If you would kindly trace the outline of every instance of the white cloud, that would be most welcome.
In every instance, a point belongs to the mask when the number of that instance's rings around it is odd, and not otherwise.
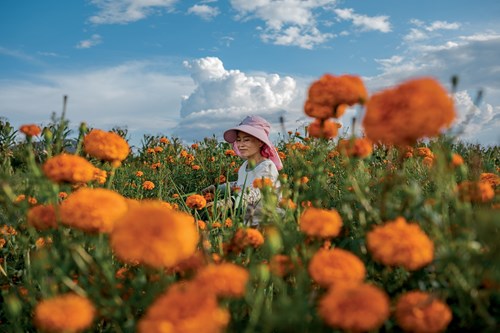
[[[121,0],[91,0],[90,2],[99,8],[99,12],[95,15],[89,18],[89,21],[94,24],[125,24],[143,19],[161,9],[171,10],[177,1],[178,0],[129,0],[125,1]]]
[[[16,128],[25,123],[48,124],[51,113],[55,111],[59,116],[62,109],[62,96],[68,95],[67,117],[70,121],[70,126],[76,128],[82,122],[87,122],[89,126],[108,130],[115,126],[128,127],[134,145],[139,145],[143,134],[156,134],[171,135],[179,119],[179,110],[181,106],[181,96],[190,93],[194,88],[192,80],[189,76],[179,76],[163,74],[159,64],[144,62],[132,62],[113,67],[79,72],[51,73],[35,78],[38,83],[23,81],[12,81],[4,80],[0,82],[0,114],[8,119]]]
[[[454,30],[458,29],[461,25],[460,24],[455,22],[451,23],[449,23],[445,21],[434,21],[428,26],[424,28],[428,31],[443,30]]]
[[[224,129],[235,125],[247,115],[254,114],[262,115],[271,122],[276,124],[279,117],[287,113],[287,109],[297,96],[296,81],[290,77],[281,77],[276,74],[246,74],[238,70],[226,70],[221,60],[213,56],[184,62],[186,67],[190,72],[197,87],[183,100],[180,112],[182,119],[177,130],[187,139],[193,139],[214,134],[221,135]]]
[[[363,31],[379,31],[385,33],[392,31],[388,16],[375,16],[371,17],[354,13],[354,9],[348,8],[346,9],[335,9],[334,11],[341,20],[352,21],[353,25],[359,28]]]
[[[99,44],[102,43],[102,38],[100,35],[96,34],[93,34],[90,39],[80,41],[76,46],[76,48],[81,49],[85,49],[90,48]]]
[[[279,45],[287,45],[296,46],[309,49],[326,41],[334,36],[330,33],[324,33],[319,30],[315,15],[315,11],[325,11],[335,4],[337,0],[311,0],[307,1],[297,0],[285,0],[281,1],[265,0],[254,1],[242,0],[231,0],[230,2],[233,8],[238,13],[236,19],[241,20],[258,19],[265,22],[265,28],[262,29],[261,38],[264,41]]]
[[[187,12],[189,13],[187,14],[193,14],[198,16],[205,20],[209,21],[215,17],[219,14],[219,11],[217,7],[213,7],[206,5],[202,4],[204,5],[195,5],[189,8]]]
[[[403,39],[408,42],[413,42],[422,40],[427,39],[433,36],[437,31],[442,30],[456,30],[460,28],[462,24],[455,22],[450,23],[446,21],[435,21],[427,25],[423,21],[415,19],[410,20],[410,24],[414,25],[418,28],[411,28],[410,31]]]

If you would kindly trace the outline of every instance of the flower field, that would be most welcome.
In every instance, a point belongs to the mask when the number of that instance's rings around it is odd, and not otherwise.
[[[6,119],[0,119],[0,332],[12,332],[366,332],[495,332],[500,330],[500,148],[466,144],[445,133],[456,118],[453,100],[439,83],[430,78],[416,79],[369,96],[360,78],[348,75],[335,77],[327,74],[311,84],[303,112],[313,119],[307,128],[290,130],[275,143],[284,166],[280,173],[279,196],[272,183],[263,178],[251,185],[260,188],[265,214],[259,229],[243,225],[244,211],[227,204],[229,193],[201,194],[201,188],[236,180],[240,160],[230,145],[211,137],[188,145],[174,137],[146,135],[137,151],[132,153],[127,140],[127,131],[119,128],[109,132],[80,125],[79,133],[71,133],[64,113],[42,128],[32,123],[15,130]],[[340,125],[335,122],[351,105],[367,108],[362,123],[366,137],[339,136]]]

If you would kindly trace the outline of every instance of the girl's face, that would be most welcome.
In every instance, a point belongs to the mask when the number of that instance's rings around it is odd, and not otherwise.
[[[236,145],[240,153],[242,158],[246,159],[250,159],[259,160],[261,157],[260,150],[263,144],[260,140],[246,133],[242,132],[238,132],[236,141]]]

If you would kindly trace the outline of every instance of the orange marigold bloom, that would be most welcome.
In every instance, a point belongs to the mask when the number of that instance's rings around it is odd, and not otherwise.
[[[260,247],[264,242],[264,238],[262,234],[259,230],[251,228],[239,228],[235,233],[232,238],[230,243],[228,246],[228,251],[236,252],[236,253],[240,252],[248,246],[251,246],[255,248]]]
[[[339,140],[337,148],[339,152],[347,156],[352,157],[365,158],[371,155],[373,151],[373,144],[370,139],[364,138],[355,138],[353,139],[343,139]]]
[[[197,170],[201,169],[201,166],[199,165],[192,165],[192,170]]]
[[[197,225],[200,230],[206,230],[206,223],[202,220],[197,220]]]
[[[389,299],[386,293],[382,290],[370,284],[358,283],[341,283],[330,288],[324,297],[319,301],[318,312],[321,317],[329,326],[351,332],[365,332],[375,330],[381,326],[388,318],[390,313],[389,306]]]
[[[434,155],[430,149],[431,148],[425,147],[419,147],[415,149],[418,156],[426,158],[425,157],[435,158],[434,157]]]
[[[94,319],[96,311],[94,306],[91,301],[84,297],[72,293],[68,293],[44,300],[38,303],[35,307],[33,321],[35,326],[42,331],[51,332],[77,332],[82,331],[90,327]]]
[[[199,288],[198,284],[189,283],[177,283],[169,287],[167,291],[158,297],[151,306],[147,309],[145,314],[139,321],[137,329],[138,333],[196,333],[200,332],[209,333],[223,333],[230,319],[229,311],[218,307],[216,296],[206,288]]]
[[[500,176],[497,175],[493,173],[481,173],[480,176],[480,182],[485,182],[490,184],[492,188],[496,188],[499,184],[500,186]]]
[[[33,136],[37,136],[41,133],[41,129],[38,125],[34,124],[25,124],[20,127],[19,131],[27,136],[31,137]]]
[[[245,295],[246,287],[249,277],[249,272],[244,268],[232,263],[222,263],[217,265],[211,264],[201,269],[196,276],[194,282],[206,289],[210,290],[218,296],[223,297],[240,298]]]
[[[164,137],[160,138],[159,142],[163,144],[169,144],[170,142],[171,141],[167,138]]]
[[[408,81],[396,87],[377,93],[371,97],[366,106],[366,111],[363,121],[363,126],[368,138],[375,142],[380,141],[385,144],[402,145],[411,145],[421,138],[437,136],[443,128],[449,127],[456,115],[452,99],[437,80],[430,78],[421,78]]]
[[[163,151],[163,148],[159,146],[155,147],[154,146],[154,151],[157,153],[159,153]]]
[[[153,182],[149,181],[144,181],[142,185],[142,188],[145,190],[153,190],[155,188],[155,184]]]
[[[485,181],[473,182],[475,181],[464,181],[457,185],[458,193],[460,200],[468,202],[475,202],[482,203],[491,201],[494,197],[495,193],[490,183]]]
[[[94,175],[93,180],[97,181],[97,183],[102,184],[103,184],[106,182],[107,176],[107,172],[98,168],[95,168],[94,171]]]
[[[122,161],[129,155],[130,148],[126,140],[116,133],[103,131],[98,129],[93,129],[84,137],[83,144],[85,152],[96,158],[107,161]]]
[[[273,183],[271,179],[266,177],[261,177],[263,178],[257,178],[253,181],[252,186],[255,188],[262,189],[265,187],[272,187],[273,185]]]
[[[198,241],[198,234],[192,215],[170,209],[154,202],[145,201],[129,208],[128,212],[119,219],[110,235],[110,243],[116,255],[120,260],[131,263],[138,262],[155,268],[172,267],[194,254]]]
[[[457,167],[463,165],[464,163],[463,157],[456,153],[453,153],[451,159],[451,164],[453,167]]]
[[[27,215],[27,220],[28,224],[32,226],[38,230],[45,230],[51,228],[57,228],[57,220],[54,206],[51,204],[46,205],[41,205],[35,206],[30,208]]]
[[[297,208],[297,204],[293,202],[293,200],[289,198],[282,198],[279,203],[279,206],[282,208],[293,210],[294,210]]]
[[[367,247],[374,260],[383,264],[391,266],[402,266],[408,270],[417,270],[431,263],[434,257],[434,245],[432,241],[422,230],[418,224],[414,223],[407,223],[403,217],[398,217],[396,220],[388,222],[381,226],[377,226],[367,234],[366,239]]]
[[[308,268],[309,273],[314,281],[316,282],[321,286],[326,288],[337,283],[348,282],[361,282],[365,279],[366,269],[362,260],[352,253],[348,251],[338,248],[334,248],[329,250],[325,249],[318,250],[311,259]]]
[[[89,233],[95,233],[102,232],[107,233],[113,229],[116,220],[122,216],[128,210],[128,205],[126,199],[118,193],[111,190],[100,188],[82,188],[71,194],[60,206],[60,217],[63,224],[82,230]]]
[[[219,184],[222,184],[226,182],[226,177],[223,175],[221,175],[215,180],[218,181]]]
[[[321,138],[330,139],[336,137],[338,133],[338,129],[340,124],[327,119],[321,119],[317,118],[308,126],[308,130],[309,136],[317,138]]]
[[[280,254],[278,254],[273,256],[270,260],[269,265],[270,271],[274,274],[280,277],[283,277],[287,275],[294,270],[294,265],[290,257],[286,255]]]
[[[189,208],[194,209],[200,210],[204,208],[206,205],[206,199],[201,195],[195,194],[187,197],[186,202],[186,204]]]
[[[224,221],[224,226],[229,228],[233,226],[233,222],[231,218],[226,218],[225,223]]]
[[[141,171],[137,171],[135,175],[138,177],[141,177],[145,174]]]
[[[226,149],[228,150],[225,150],[224,154],[227,156],[236,156],[236,152],[235,151],[231,149]]]
[[[444,331],[452,319],[452,313],[449,307],[442,301],[427,293],[419,291],[411,291],[402,295],[398,300],[396,305],[395,314],[396,320],[399,326],[406,332],[437,333]]]
[[[305,113],[311,117],[325,119],[332,117],[337,118],[341,116],[347,106],[362,103],[368,98],[368,94],[363,82],[360,77],[351,75],[334,76],[329,74],[325,74],[318,80],[312,83],[308,92],[308,98],[305,104]]]
[[[59,183],[63,182],[76,183],[85,183],[93,180],[95,167],[91,163],[81,156],[66,154],[60,154],[50,158],[43,164],[42,169],[46,177],[55,182]]]
[[[301,233],[302,232],[309,236],[325,237],[336,237],[339,233],[343,224],[342,219],[338,212],[334,209],[328,210],[311,207],[305,210],[300,217],[299,221]]]

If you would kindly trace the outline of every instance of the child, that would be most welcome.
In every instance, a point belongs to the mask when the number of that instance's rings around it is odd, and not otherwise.
[[[257,227],[262,219],[262,211],[261,194],[259,189],[252,186],[255,179],[267,178],[272,181],[274,187],[279,190],[278,172],[283,166],[276,150],[269,139],[270,124],[264,119],[258,116],[248,116],[236,127],[230,128],[224,132],[224,139],[228,142],[233,144],[233,148],[237,155],[245,159],[244,163],[239,168],[237,181],[230,183],[231,188],[239,188],[240,190],[235,198],[235,207],[242,207],[245,212],[245,223],[252,227]],[[215,186],[211,185],[201,192],[215,192]],[[225,190],[226,184],[218,186],[218,190]]]

